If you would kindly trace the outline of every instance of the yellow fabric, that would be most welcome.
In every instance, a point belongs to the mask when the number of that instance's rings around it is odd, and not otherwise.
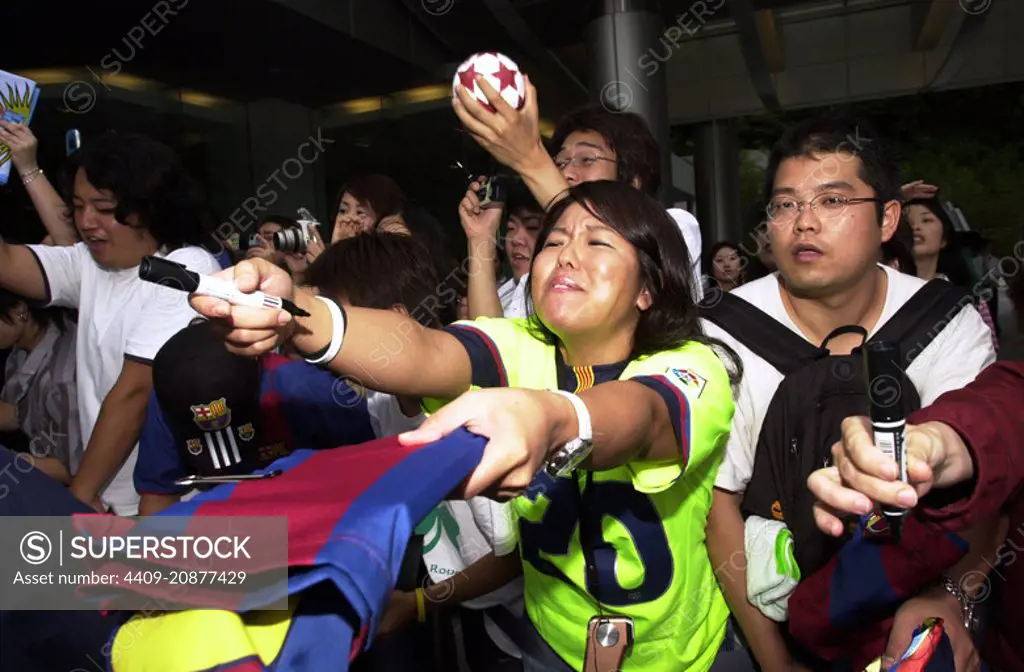
[[[290,627],[297,597],[292,600],[287,611],[260,611],[244,614],[219,610],[194,610],[162,613],[150,616],[136,615],[119,629],[113,643],[110,658],[113,672],[192,672],[204,670],[257,655],[265,666],[271,664],[280,652]]]
[[[682,424],[688,431],[689,457],[684,469],[681,459],[662,463],[638,462],[593,474],[597,495],[592,501],[604,514],[600,519],[603,541],[614,549],[613,572],[620,593],[615,606],[604,611],[633,618],[636,640],[622,670],[653,672],[708,671],[724,639],[728,609],[719,589],[705,545],[705,530],[714,479],[724,453],[734,409],[729,379],[723,363],[708,346],[691,343],[680,348],[638,359],[628,364],[619,379],[658,375],[681,392],[690,411]],[[564,493],[572,487],[564,483],[554,495],[557,505],[546,494],[522,496],[511,503],[519,519],[527,614],[544,639],[573,669],[582,669],[587,623],[598,611],[586,588],[585,563],[579,537],[579,522],[559,514],[559,509],[577,511],[575,500]],[[500,354],[511,388],[556,389],[558,382],[554,348],[530,336],[524,319],[482,319],[467,323],[490,337]],[[576,368],[577,391],[593,383],[593,375]],[[425,408],[435,410],[444,404],[443,400],[426,400]],[[705,382],[699,387],[685,385],[686,376]],[[539,532],[549,549],[535,549]],[[640,551],[639,543],[655,551],[649,558]],[[643,508],[654,522],[636,517]],[[630,526],[644,531],[638,539]],[[536,568],[546,562],[547,572]]]

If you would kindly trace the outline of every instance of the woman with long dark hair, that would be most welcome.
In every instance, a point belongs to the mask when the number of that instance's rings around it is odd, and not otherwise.
[[[730,372],[701,328],[692,298],[689,258],[681,232],[659,203],[625,183],[599,181],[576,185],[546,214],[530,268],[529,290],[535,312],[528,318],[483,318],[435,331],[391,311],[339,307],[294,287],[286,273],[264,262],[245,262],[221,274],[246,292],[259,288],[294,301],[311,315],[293,320],[285,313],[236,307],[215,299],[193,297],[195,309],[212,318],[228,318],[227,347],[247,356],[265,352],[285,339],[338,374],[371,376],[382,391],[424,398],[424,407],[435,412],[420,429],[400,437],[415,446],[464,427],[490,439],[480,465],[466,482],[464,497],[486,493],[511,500],[517,512],[529,631],[536,645],[524,651],[524,670],[582,670],[584,657],[596,655],[595,620],[612,613],[622,634],[615,664],[625,670],[708,670],[724,640],[728,609],[717,585],[704,540],[713,483],[730,428],[733,408]],[[383,357],[379,345],[397,337],[403,343]],[[629,658],[623,661],[628,628],[633,638]]]
[[[913,232],[913,251],[917,269],[917,276],[925,280],[942,278],[972,293],[974,304],[984,321],[992,330],[994,347],[998,350],[998,340],[994,323],[987,305],[975,292],[975,284],[963,249],[952,221],[936,197],[910,200],[906,205],[906,216]]]

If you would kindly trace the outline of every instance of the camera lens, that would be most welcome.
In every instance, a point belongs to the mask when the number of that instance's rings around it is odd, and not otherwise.
[[[306,253],[306,240],[301,230],[294,228],[288,228],[278,232],[275,232],[273,237],[275,249],[285,253]]]

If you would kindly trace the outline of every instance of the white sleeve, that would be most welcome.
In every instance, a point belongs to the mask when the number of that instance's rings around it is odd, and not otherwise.
[[[43,273],[50,305],[73,309],[79,308],[84,264],[95,264],[84,242],[71,246],[28,245],[27,247],[34,255]]]
[[[730,433],[722,463],[716,477],[715,486],[733,493],[743,493],[751,479],[757,443],[757,434],[760,428],[757,424],[753,396],[757,391],[752,388],[753,376],[751,370],[752,356],[748,350],[720,327],[705,319],[700,319],[701,325],[706,335],[723,342],[729,346],[742,361],[744,372],[739,384],[734,390],[734,411]]]
[[[367,409],[372,427],[376,438],[383,438],[396,435],[417,429],[426,418],[423,414],[411,417],[405,415],[401,408],[397,396],[373,390],[366,390]]]
[[[757,437],[753,435],[754,417],[750,389],[745,375],[735,396],[735,407],[731,429],[724,456],[715,481],[715,487],[734,493],[743,493],[751,479],[757,443]]]
[[[689,255],[693,274],[695,301],[699,301],[703,295],[703,283],[701,279],[701,268],[702,238],[698,220],[688,211],[678,208],[670,208],[667,213],[674,219],[684,238]]]
[[[514,551],[517,545],[517,539],[511,506],[507,503],[500,503],[484,497],[473,497],[468,502],[475,522],[478,528],[491,545],[495,555],[499,557],[507,555]]]
[[[992,331],[985,323],[974,306],[966,306],[957,314],[946,328],[942,330],[936,338],[912,363],[908,370],[919,391],[922,407],[930,405],[945,392],[962,388],[974,380],[981,371],[997,359],[992,340]]]
[[[134,320],[127,338],[125,353],[125,358],[150,364],[162,346],[174,335],[199,316],[188,303],[188,294],[173,288],[147,283],[140,279],[147,289],[143,296],[143,305],[136,307],[141,311]],[[167,258],[178,263],[184,263],[189,270],[208,275],[219,270],[219,265],[210,254],[198,248],[182,248],[171,253]]]

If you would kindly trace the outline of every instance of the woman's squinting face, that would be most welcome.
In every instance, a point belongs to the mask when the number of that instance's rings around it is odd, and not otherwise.
[[[157,242],[148,231],[137,227],[137,215],[130,215],[123,224],[114,217],[118,199],[108,190],[98,190],[88,180],[84,170],[79,167],[74,181],[73,218],[75,226],[95,261],[102,266],[114,269],[128,269],[139,265],[143,257],[155,254],[158,248]]]
[[[741,269],[741,260],[737,251],[731,248],[723,247],[717,251],[713,259],[713,273],[716,279],[721,282],[725,281],[734,283],[738,283]]]
[[[377,220],[377,216],[369,204],[358,201],[354,196],[347,192],[343,195],[335,221],[332,241],[336,241],[350,237],[369,231]]]
[[[923,205],[910,205],[907,209],[907,217],[913,231],[914,241],[913,254],[920,258],[935,256],[946,246],[942,223],[929,208]]]
[[[633,330],[641,312],[650,306],[650,296],[641,285],[638,259],[635,249],[614,229],[592,215],[579,204],[572,204],[554,226],[533,262],[531,270],[531,295],[540,319],[555,334],[563,339],[567,336],[600,337],[624,328]]]

